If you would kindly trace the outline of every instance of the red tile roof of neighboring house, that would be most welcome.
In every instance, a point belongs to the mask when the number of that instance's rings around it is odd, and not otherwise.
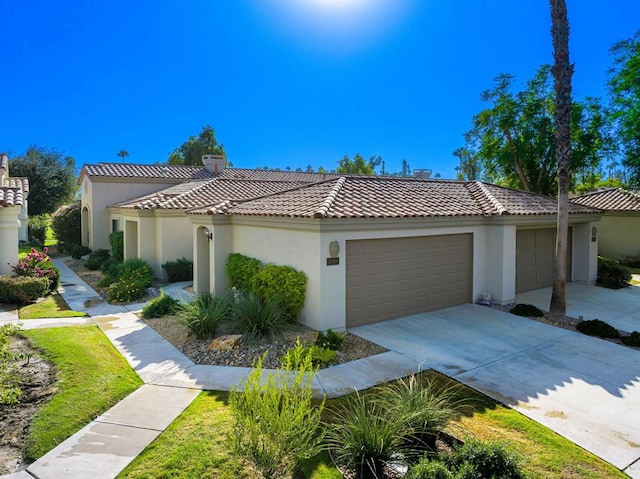
[[[0,187],[0,207],[22,206],[24,201],[24,196],[22,188],[18,187],[5,187]]]
[[[608,211],[640,211],[640,195],[635,193],[618,188],[610,188],[582,195],[571,199],[573,203],[596,208]]]
[[[93,179],[97,178],[142,179],[155,179],[172,180],[178,182],[199,179],[205,179],[212,178],[216,175],[210,172],[201,166],[154,164],[101,163],[94,165],[84,165],[80,173],[79,180],[85,175]]]
[[[552,215],[557,213],[557,203],[554,198],[484,183],[440,180],[427,180],[406,178],[342,176],[302,186],[248,201],[233,201],[233,196],[206,207],[195,208],[189,212],[195,214],[216,214],[272,216],[319,218],[382,218],[515,215]],[[573,214],[600,212],[588,207],[572,204],[568,210]]]
[[[29,180],[25,177],[10,177],[4,179],[4,185],[1,186],[12,188],[21,188],[26,195],[29,191]]]

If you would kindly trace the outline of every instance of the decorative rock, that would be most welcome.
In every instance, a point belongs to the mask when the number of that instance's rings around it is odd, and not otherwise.
[[[209,347],[210,350],[223,351],[227,351],[232,349],[240,344],[242,336],[240,335],[224,335],[213,340]]]
[[[148,287],[145,291],[147,295],[153,297],[157,297],[159,294],[159,290],[156,288],[152,287]]]

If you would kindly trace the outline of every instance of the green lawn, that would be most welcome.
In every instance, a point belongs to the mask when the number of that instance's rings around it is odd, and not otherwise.
[[[97,327],[83,326],[22,331],[21,334],[29,338],[36,348],[42,350],[45,357],[57,367],[58,390],[32,420],[27,441],[27,457],[33,459],[40,457],[135,390],[143,383]]]
[[[228,394],[220,392],[203,392],[155,441],[117,477],[124,478],[179,478],[207,477],[243,479],[257,477],[255,473],[239,464],[231,455],[225,443],[224,437],[230,423],[230,410],[227,402]],[[613,478],[626,476],[615,468],[546,428],[515,411],[499,405],[492,400],[464,386],[460,386],[460,396],[468,399],[470,404],[459,424],[470,434],[484,440],[507,440],[522,457],[525,470],[531,477],[559,478]],[[339,472],[331,465],[328,455],[323,454],[303,465],[299,478],[327,479],[340,478]],[[426,376],[439,381],[457,383],[430,371]],[[343,402],[344,398],[327,402],[328,409]],[[451,431],[460,436],[460,432],[457,427]],[[375,388],[368,392],[375,395]]]
[[[19,319],[28,320],[28,319],[51,318],[82,317],[87,316],[87,312],[71,311],[60,294],[54,293],[35,303],[19,308]]]

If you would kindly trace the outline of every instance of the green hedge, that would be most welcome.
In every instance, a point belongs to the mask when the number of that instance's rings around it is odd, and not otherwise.
[[[36,301],[38,299],[45,296],[49,291],[49,279],[45,277],[17,276],[12,276],[2,275],[0,278],[0,303],[16,304],[20,305]]]
[[[259,260],[235,253],[229,255],[226,267],[231,286],[235,287],[241,291],[255,295],[264,301],[280,300],[284,302],[291,317],[297,318],[304,305],[306,292],[307,278],[303,271],[296,271],[293,267],[270,264],[263,265]]]
[[[109,240],[111,248],[111,254],[116,261],[122,262],[124,258],[124,235],[123,231],[112,232],[109,236]]]
[[[605,287],[615,289],[627,286],[632,277],[631,273],[616,260],[600,256],[598,256],[598,263],[597,282]]]
[[[81,206],[79,202],[62,206],[55,211],[51,217],[51,225],[56,237],[58,241],[58,251],[62,252],[69,251],[72,246],[81,244]]]
[[[167,262],[162,264],[162,268],[166,270],[168,275],[168,279],[171,283],[183,281],[191,281],[193,278],[193,262],[183,257],[183,258]]]

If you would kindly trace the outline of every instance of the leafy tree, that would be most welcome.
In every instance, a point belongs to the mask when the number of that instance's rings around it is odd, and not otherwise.
[[[633,37],[616,43],[609,51],[613,56],[613,67],[608,71],[609,79],[608,84],[611,102],[611,119],[616,122],[619,140],[622,148],[623,160],[623,165],[630,169],[630,182],[633,186],[640,187],[640,50],[640,29]]]
[[[554,63],[552,70],[554,79],[555,97],[555,139],[557,163],[558,195],[558,208],[556,250],[552,294],[550,305],[550,311],[552,315],[565,317],[566,313],[566,280],[568,241],[568,222],[569,190],[571,178],[572,156],[572,142],[571,125],[573,104],[571,80],[574,68],[569,59],[569,25],[565,0],[550,0],[550,5],[552,24],[551,30],[553,47]]]
[[[497,77],[493,88],[482,93],[481,99],[492,105],[474,116],[471,129],[465,134],[466,145],[454,152],[471,170],[480,165],[483,178],[493,182],[524,190],[550,195],[556,195],[557,173],[554,116],[555,108],[554,101],[555,97],[550,66],[544,64],[526,85],[524,91],[512,93],[514,76],[502,74]],[[579,173],[596,169],[602,157],[611,156],[614,150],[614,139],[607,125],[605,111],[597,98],[588,98],[581,102],[572,102],[570,135],[575,153],[572,157],[571,169]]]
[[[337,173],[342,174],[375,175],[375,170],[381,163],[383,159],[379,156],[371,156],[367,162],[360,154],[356,153],[352,161],[347,154],[338,163]]]
[[[62,205],[71,201],[77,190],[75,162],[73,158],[53,149],[49,149],[32,144],[23,155],[11,158],[10,171],[12,177],[27,177],[29,181],[29,215],[40,215],[54,212]]]
[[[170,154],[168,160],[169,164],[176,165],[193,165],[198,166],[202,165],[202,156],[208,154],[225,155],[224,145],[218,143],[215,137],[215,131],[211,126],[207,125],[202,128],[202,130],[198,136],[190,136],[188,140]]]
[[[457,149],[452,153],[459,158],[459,166],[456,167],[456,177],[458,180],[473,181],[477,180],[480,175],[480,167],[478,163],[478,158],[470,152],[467,148],[462,147]]]
[[[122,159],[122,163],[124,163],[126,157],[130,156],[129,155],[128,151],[124,150],[120,150],[116,155]]]

